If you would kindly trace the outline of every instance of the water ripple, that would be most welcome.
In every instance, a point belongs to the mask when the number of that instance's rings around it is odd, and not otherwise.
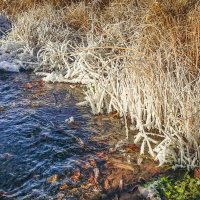
[[[1,136],[0,145],[0,192],[5,192],[6,199],[53,199],[59,187],[56,184],[52,185],[46,181],[52,174],[57,174],[64,179],[68,179],[66,175],[73,169],[73,160],[79,159],[83,156],[91,153],[90,148],[84,148],[77,142],[76,137],[80,137],[83,141],[87,142],[87,137],[91,134],[88,127],[90,123],[90,116],[87,111],[83,113],[76,108],[74,99],[67,91],[65,87],[55,86],[48,84],[42,87],[29,90],[25,89],[24,85],[29,82],[34,81],[38,78],[28,74],[16,74],[0,73],[0,106],[4,108],[0,113],[0,132]],[[79,122],[80,127],[76,129],[71,128],[66,125],[64,121],[72,115]]]

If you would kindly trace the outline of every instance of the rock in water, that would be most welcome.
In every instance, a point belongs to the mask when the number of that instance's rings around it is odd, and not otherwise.
[[[1,14],[0,15],[0,38],[1,38],[7,34],[5,33],[9,33],[7,32],[11,31],[12,26],[11,22],[8,18]]]
[[[64,121],[68,124],[68,126],[71,128],[79,128],[80,127],[80,123],[76,121],[75,120],[73,116],[70,117]]]
[[[74,117],[72,116],[70,117],[64,121],[68,124],[71,124],[75,122]]]
[[[19,66],[16,65],[16,64],[5,61],[1,61],[3,62],[0,62],[0,70],[8,72],[19,72]]]

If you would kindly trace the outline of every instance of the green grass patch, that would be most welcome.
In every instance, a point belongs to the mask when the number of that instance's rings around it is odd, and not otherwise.
[[[153,187],[162,200],[199,200],[200,198],[200,179],[191,177],[187,172],[185,175],[181,177],[167,176],[162,177],[157,180],[153,182],[149,183],[146,184],[145,187],[150,188],[152,188]]]

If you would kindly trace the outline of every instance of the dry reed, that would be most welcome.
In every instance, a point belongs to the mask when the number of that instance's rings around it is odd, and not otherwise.
[[[138,131],[134,141],[141,144],[141,154],[148,152],[161,164],[170,163],[177,167],[185,167],[189,169],[199,166],[200,154],[200,127],[200,97],[199,60],[200,34],[199,6],[197,1],[169,1],[167,5],[164,1],[153,1],[134,2],[130,0],[113,0],[102,9],[85,3],[73,4],[64,8],[56,9],[52,5],[46,4],[38,8],[32,7],[29,11],[15,14],[15,25],[12,31],[5,40],[1,41],[2,46],[10,42],[18,43],[23,51],[33,56],[37,56],[38,65],[34,70],[46,76],[45,81],[60,81],[86,84],[86,99],[90,104],[94,114],[117,111],[124,119],[127,127],[126,140],[132,132],[128,128],[127,120],[129,118]],[[28,1],[22,1],[28,5]]]

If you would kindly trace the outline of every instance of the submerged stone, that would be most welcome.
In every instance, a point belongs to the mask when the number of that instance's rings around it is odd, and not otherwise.
[[[4,106],[0,105],[0,112],[6,111],[5,110]]]

